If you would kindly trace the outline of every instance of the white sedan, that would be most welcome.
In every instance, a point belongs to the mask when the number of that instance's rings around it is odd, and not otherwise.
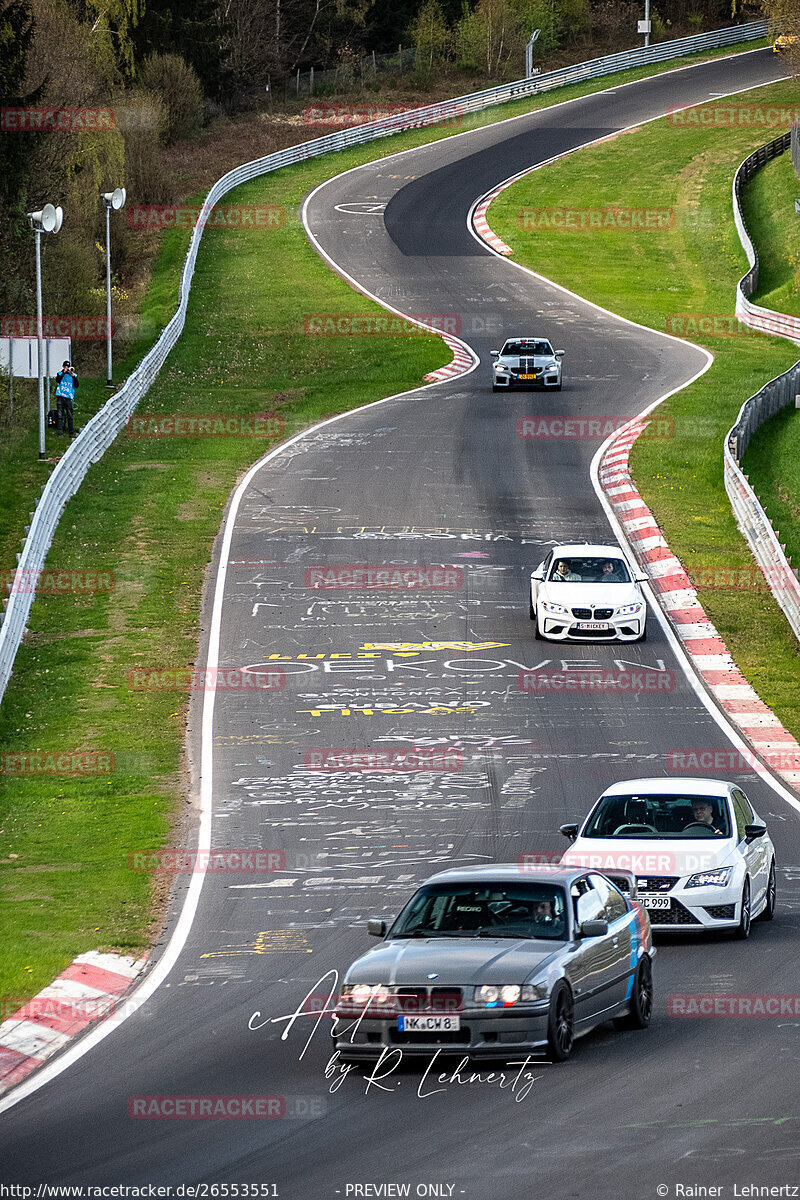
[[[530,576],[530,617],[535,623],[535,637],[558,641],[575,640],[642,642],[646,637],[646,602],[639,584],[648,577],[633,569],[618,546],[577,544],[556,546]]]
[[[768,831],[739,785],[711,779],[657,778],[621,781],[605,791],[582,824],[564,824],[560,831],[573,842],[561,863],[602,871],[646,910],[655,929],[676,932],[732,930],[741,938],[748,938],[753,918],[773,919],[776,903],[775,853]]]
[[[562,369],[561,360],[565,353],[564,349],[554,351],[548,339],[532,337],[514,337],[507,340],[500,351],[491,351],[491,356],[495,359],[492,370],[492,381],[493,391],[510,390],[515,387],[562,390]]]

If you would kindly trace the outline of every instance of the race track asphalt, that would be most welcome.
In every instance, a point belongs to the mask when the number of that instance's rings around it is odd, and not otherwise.
[[[517,418],[528,415],[628,418],[702,369],[702,353],[604,314],[489,253],[468,233],[466,216],[477,197],[516,171],[670,109],[781,77],[781,63],[764,51],[664,75],[441,142],[332,178],[307,203],[308,227],[326,254],[363,287],[405,313],[454,315],[482,363],[471,375],[358,411],[307,435],[257,470],[242,496],[227,556],[219,664],[234,667],[279,663],[287,677],[283,690],[218,693],[214,727],[214,847],[282,850],[287,867],[273,874],[208,875],[189,937],[173,971],[144,1007],[84,1057],[3,1115],[4,1179],[22,1183],[274,1183],[282,1200],[356,1196],[355,1185],[396,1183],[469,1200],[653,1198],[659,1185],[723,1185],[726,1200],[736,1184],[798,1184],[796,1071],[800,1022],[793,1020],[679,1020],[666,1015],[670,994],[797,993],[799,822],[790,805],[750,772],[736,775],[771,828],[779,859],[779,917],[755,927],[749,942],[661,938],[656,966],[656,1013],[648,1032],[620,1034],[607,1025],[580,1041],[566,1066],[540,1065],[530,1088],[426,1079],[406,1064],[372,1085],[359,1075],[326,1079],[327,1037],[311,1023],[248,1029],[249,1018],[289,1014],[332,968],[341,972],[368,945],[364,920],[395,913],[418,881],[445,865],[517,860],[520,854],[563,850],[559,824],[582,816],[603,787],[620,778],[667,774],[670,749],[730,746],[687,678],[653,614],[642,646],[554,645],[534,641],[527,608],[527,574],[558,541],[614,540],[589,476],[598,439],[533,441],[517,437]],[[542,333],[566,351],[562,393],[492,395],[487,355],[508,333]],[[401,748],[422,743],[461,752],[461,770],[402,775],[324,773],[305,765],[316,748]],[[132,1120],[127,1107],[132,1095],[280,1095],[281,1120]],[[518,690],[520,668],[649,668],[669,683],[653,692],[533,694]],[[331,591],[313,587],[317,569],[351,565],[449,566],[457,586],[431,591]]]

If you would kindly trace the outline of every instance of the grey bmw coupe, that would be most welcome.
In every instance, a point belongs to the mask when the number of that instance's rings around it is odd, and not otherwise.
[[[370,1060],[397,1046],[410,1056],[449,1051],[475,1058],[507,1058],[532,1051],[544,1052],[555,1062],[568,1058],[576,1038],[612,1018],[618,1027],[642,1029],[649,1025],[653,1001],[652,962],[655,955],[647,913],[603,875],[583,869],[501,865],[455,869],[433,876],[416,892],[387,931],[385,921],[370,920],[367,930],[382,942],[356,960],[345,975],[335,1011],[334,1041],[343,1061]]]

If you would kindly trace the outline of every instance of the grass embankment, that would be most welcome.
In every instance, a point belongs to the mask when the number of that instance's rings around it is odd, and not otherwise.
[[[717,128],[712,133],[686,120],[679,124],[664,119],[568,157],[508,188],[491,207],[489,223],[514,249],[517,259],[612,311],[664,332],[686,331],[688,315],[733,315],[735,284],[748,267],[735,230],[731,208],[731,180],[738,162],[767,138],[755,128]],[[722,444],[742,402],[765,382],[788,368],[797,356],[787,342],[742,330],[726,336],[683,333],[690,340],[706,346],[716,357],[711,369],[692,386],[664,403],[658,413],[674,420],[674,437],[668,441],[639,439],[630,458],[634,475],[668,542],[699,584],[699,597],[748,679],[796,736],[800,736],[800,693],[796,687],[800,655],[792,632],[766,588],[725,586],[725,571],[741,572],[746,585],[755,580],[752,557],[735,524],[722,480]],[[578,230],[519,229],[518,214],[523,208],[556,206],[600,210],[611,207],[675,210],[672,228],[630,231],[622,229]],[[722,101],[723,106],[795,104],[798,84],[790,81]],[[705,587],[702,580],[717,579],[722,586]]]
[[[0,714],[0,750],[6,755],[48,750],[96,750],[115,755],[116,770],[96,777],[0,777],[2,904],[7,932],[0,958],[0,996],[25,998],[40,989],[77,954],[96,947],[138,951],[147,944],[153,911],[150,879],[127,870],[128,851],[165,842],[187,788],[181,774],[186,702],[184,694],[131,692],[127,672],[135,665],[178,667],[195,661],[202,581],[223,509],[236,479],[267,447],[246,439],[139,440],[123,433],[86,480],[62,516],[47,566],[114,571],[117,585],[112,593],[38,597]],[[226,201],[285,207],[287,226],[264,235],[206,230],[199,256],[185,333],[138,412],[168,414],[279,412],[288,435],[317,419],[419,384],[424,373],[450,358],[437,338],[309,338],[303,334],[303,318],[310,311],[365,313],[380,311],[328,270],[307,244],[297,213],[301,197],[319,181],[352,165],[655,72],[642,69],[477,114],[458,125],[417,131],[270,175],[231,194]],[[38,470],[35,435],[27,433],[0,446],[0,467],[18,488],[3,510],[0,547],[11,559],[34,495]],[[166,233],[144,311],[160,327],[172,312],[187,233]],[[102,398],[102,381],[82,381],[79,423]]]
[[[759,255],[760,277],[759,288],[753,299],[761,306],[800,316],[800,219],[795,212],[794,201],[800,193],[800,184],[788,151],[756,173],[743,190],[743,209],[750,234]],[[795,565],[800,564],[800,412],[793,407],[788,407],[756,431],[743,461],[743,467]]]

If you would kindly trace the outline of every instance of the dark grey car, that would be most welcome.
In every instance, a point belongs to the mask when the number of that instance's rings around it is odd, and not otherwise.
[[[655,956],[648,915],[601,873],[574,868],[531,868],[510,864],[450,870],[431,877],[413,896],[387,932],[384,921],[369,921],[369,932],[384,940],[362,956],[347,971],[336,1007],[334,1042],[344,1060],[370,1060],[397,1046],[410,1056],[448,1051],[472,1057],[506,1058],[543,1049],[556,1062],[567,1058],[577,1037],[610,1018],[624,1028],[646,1028],[652,1012],[652,961]]]

